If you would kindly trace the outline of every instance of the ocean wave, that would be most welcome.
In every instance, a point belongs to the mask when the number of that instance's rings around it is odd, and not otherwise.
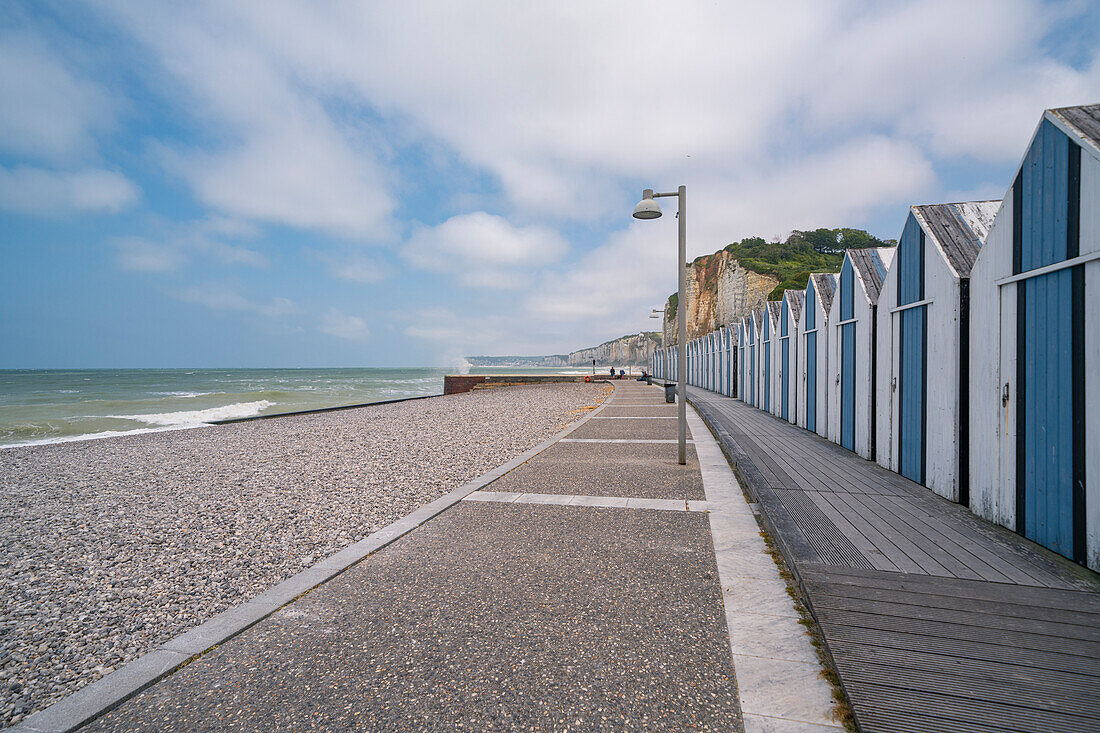
[[[107,416],[112,418],[138,421],[157,426],[197,426],[213,421],[249,417],[257,415],[265,409],[276,404],[267,400],[239,403],[199,410],[146,414],[118,415]]]
[[[128,430],[111,430],[88,434],[64,436],[45,438],[15,443],[0,445],[0,450],[15,448],[90,440],[104,439],[132,435],[153,433],[207,427],[202,424],[189,424],[150,428],[143,428]]]
[[[210,392],[175,391],[174,391],[158,391],[149,393],[152,395],[170,397],[181,397],[190,398],[202,396],[206,396],[214,394]]]

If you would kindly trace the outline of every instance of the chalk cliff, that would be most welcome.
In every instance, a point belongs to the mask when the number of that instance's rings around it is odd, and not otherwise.
[[[896,243],[891,240],[881,240],[863,230],[846,228],[834,229],[821,228],[814,230],[795,230],[783,241],[751,237],[730,244],[714,254],[700,257],[688,265],[687,279],[688,311],[688,338],[693,339],[724,326],[734,324],[769,300],[780,300],[785,289],[805,289],[810,272],[835,272],[839,270],[845,249],[889,246]],[[666,304],[662,338],[665,345],[677,342],[677,296],[672,294]]]
[[[593,360],[602,365],[642,366],[647,365],[653,352],[660,344],[659,335],[655,332],[645,332],[626,336],[592,347],[573,352],[567,356],[568,366],[590,366]]]
[[[714,254],[701,257],[688,265],[687,276],[688,309],[687,318],[688,339],[693,339],[723,326],[738,322],[747,314],[765,303],[768,296],[779,284],[779,278],[747,269],[728,251],[722,250]],[[664,344],[677,343],[677,299],[675,293],[666,304],[662,337]]]
[[[618,338],[593,347],[586,348],[566,354],[539,356],[470,356],[465,358],[471,367],[512,367],[535,366],[544,367],[591,366],[593,358],[599,366],[647,366],[654,349],[660,345],[661,335],[656,332],[644,332]]]

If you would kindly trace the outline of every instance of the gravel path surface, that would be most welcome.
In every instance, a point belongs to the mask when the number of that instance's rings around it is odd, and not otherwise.
[[[605,385],[555,384],[482,390],[466,394],[344,411],[113,439],[0,450],[0,722],[8,725],[101,677],[170,638],[243,601],[545,440],[611,394]]]

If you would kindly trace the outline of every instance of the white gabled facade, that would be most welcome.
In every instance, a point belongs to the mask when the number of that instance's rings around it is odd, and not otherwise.
[[[828,435],[828,400],[831,382],[830,377],[828,338],[829,334],[828,321],[829,310],[836,285],[836,276],[831,273],[815,273],[810,276],[805,293],[804,304],[798,320],[798,328],[800,341],[797,361],[798,395],[799,402],[797,424],[824,437]]]
[[[875,370],[874,366],[876,310],[879,289],[895,251],[888,247],[851,250],[846,251],[829,315],[829,360],[832,377],[829,393],[828,420],[828,438],[865,458],[872,459],[876,396],[874,392]]]
[[[976,513],[1096,570],[1100,570],[1100,401],[1100,133],[1100,105],[1045,111],[971,271],[970,508]]]
[[[969,325],[968,288],[971,267],[1001,202],[981,202],[912,206],[878,300],[877,399],[878,408],[876,462],[954,501],[967,502],[965,459],[969,409],[965,398],[969,383],[967,352],[961,346]]]

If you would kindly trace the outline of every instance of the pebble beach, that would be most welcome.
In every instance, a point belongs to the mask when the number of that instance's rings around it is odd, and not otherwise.
[[[612,393],[607,385],[566,383],[478,390],[467,394],[178,431],[0,450],[0,660],[0,725],[11,724],[118,668],[167,640],[241,602],[531,448],[584,415]]]

